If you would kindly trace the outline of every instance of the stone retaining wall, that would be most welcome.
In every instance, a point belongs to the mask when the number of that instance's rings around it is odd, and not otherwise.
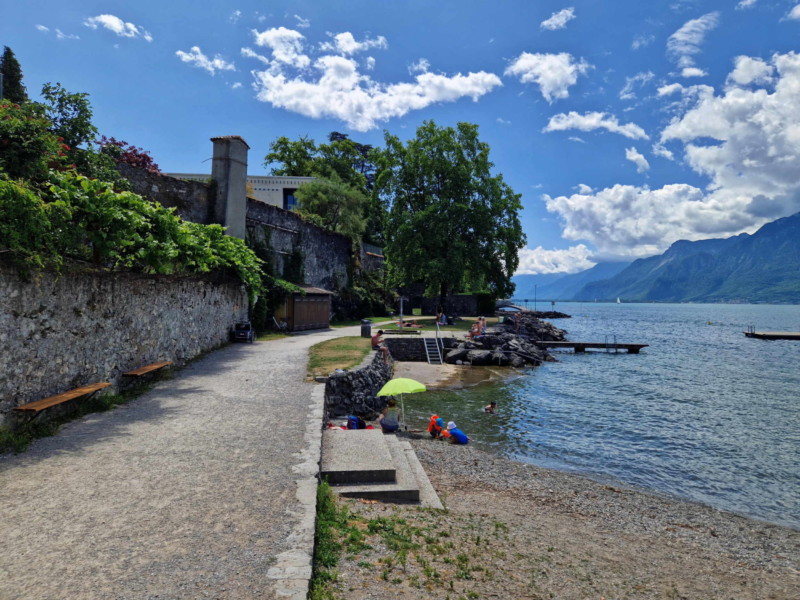
[[[427,362],[427,355],[425,349],[423,338],[421,336],[407,337],[387,337],[383,338],[392,356],[396,360],[410,362]],[[446,337],[442,337],[441,340],[443,345],[446,350],[454,347],[458,341],[454,338]]]
[[[182,278],[125,273],[89,272],[55,274],[43,271],[27,283],[21,281],[13,270],[0,264],[0,390],[0,425],[6,422],[10,412],[16,406],[88,384],[104,381],[119,384],[121,373],[156,361],[169,360],[180,365],[201,353],[225,343],[233,323],[247,318],[248,299],[243,286],[237,281],[206,278]]]
[[[121,175],[127,179],[131,184],[133,192],[150,200],[155,201],[168,208],[176,207],[176,213],[185,220],[205,224],[214,223],[214,202],[212,185],[208,183],[178,179],[164,174],[155,174],[139,168],[132,167],[124,163],[120,163],[116,166]]]
[[[386,399],[379,398],[375,395],[392,376],[392,367],[385,362],[381,353],[377,352],[373,356],[372,362],[367,366],[355,370],[332,374],[327,381],[325,389],[325,414],[326,420],[347,415],[356,415],[370,420],[376,418],[386,405]]]

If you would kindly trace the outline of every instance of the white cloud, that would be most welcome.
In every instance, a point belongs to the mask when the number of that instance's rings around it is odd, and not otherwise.
[[[230,15],[229,20],[230,22],[234,24],[238,22],[242,14],[243,13],[239,10],[234,10],[232,14]]]
[[[242,83],[240,82],[236,82],[231,85],[231,89],[238,89],[242,87]]]
[[[311,26],[310,19],[304,18],[299,15],[295,14],[294,16],[297,21],[296,27],[300,28],[308,28]]]
[[[370,56],[365,58],[365,68],[368,70],[374,70],[376,64],[376,60],[374,57]]]
[[[511,125],[512,123],[511,121],[501,118],[503,117],[498,117],[496,120],[497,123],[503,125]]]
[[[556,13],[553,13],[550,18],[540,23],[540,28],[544,29],[553,30],[563,29],[569,21],[575,18],[574,8],[570,7],[562,10]]]
[[[577,193],[585,194],[589,194],[593,192],[593,188],[585,184],[581,183],[574,188],[579,192]]]
[[[218,71],[230,70],[235,72],[235,65],[222,59],[219,55],[215,55],[213,59],[209,59],[201,50],[198,46],[193,46],[188,53],[180,50],[176,51],[176,55],[184,62],[192,64],[197,67],[201,68],[213,75]]]
[[[663,96],[672,95],[676,93],[680,93],[684,90],[684,86],[679,83],[672,83],[659,87],[657,91],[658,96]]]
[[[388,48],[388,42],[384,36],[379,36],[374,39],[366,38],[363,42],[358,42],[351,32],[344,32],[334,35],[330,34],[333,38],[333,42],[325,42],[320,45],[320,48],[325,51],[329,51],[338,52],[344,55],[350,55],[373,48]]]
[[[742,0],[737,4],[736,9],[738,10],[742,10],[748,8],[750,8],[756,4],[757,0]]]
[[[377,127],[379,122],[402,116],[413,110],[418,110],[439,102],[452,102],[468,96],[474,100],[503,84],[495,74],[485,72],[458,74],[450,77],[427,72],[417,75],[412,83],[381,84],[360,73],[354,60],[346,57],[327,55],[316,60],[313,66],[319,74],[318,79],[309,81],[301,77],[289,77],[282,71],[273,67],[266,71],[254,72],[259,100],[311,118],[333,118],[341,120],[356,131],[365,131]]]
[[[419,73],[423,73],[428,72],[430,68],[430,64],[428,60],[424,58],[420,58],[418,61],[409,65],[408,70],[409,74],[414,75]]]
[[[544,132],[561,131],[576,129],[587,132],[599,129],[604,129],[612,133],[616,133],[631,139],[648,139],[647,135],[641,127],[633,123],[621,125],[615,116],[600,112],[589,112],[582,115],[576,112],[572,112],[554,115],[543,130]]]
[[[150,33],[132,23],[124,21],[115,15],[106,14],[102,14],[94,17],[87,18],[83,24],[91,29],[95,30],[99,27],[103,27],[121,37],[132,38],[141,37],[150,43],[153,39]]]
[[[586,74],[592,66],[583,59],[575,63],[573,56],[567,53],[551,54],[534,54],[523,52],[506,68],[504,75],[513,75],[518,77],[522,83],[534,83],[538,85],[544,98],[550,103],[555,99],[562,99],[569,97],[568,88],[576,83],[579,75]]]
[[[774,66],[768,64],[760,58],[753,58],[746,56],[738,56],[735,60],[735,65],[734,69],[729,75],[726,81],[727,85],[734,85],[745,86],[753,84],[758,84],[763,85],[771,83],[774,70]]]
[[[282,27],[265,30],[262,33],[252,29],[256,45],[270,48],[274,61],[299,68],[304,68],[309,66],[311,62],[310,58],[303,53],[303,44],[304,36],[296,31]],[[279,66],[275,64],[276,69]]]
[[[800,4],[799,4],[794,7],[793,7],[789,13],[788,12],[787,18],[791,20],[800,20]]]
[[[519,251],[519,266],[515,275],[530,274],[557,273],[576,273],[593,267],[596,263],[589,259],[592,253],[583,243],[569,248],[546,250],[540,246],[534,249],[524,248]]]
[[[250,48],[246,47],[241,49],[242,56],[249,58],[253,58],[267,65],[272,65],[272,62],[266,57],[257,53]]]
[[[572,141],[578,143],[583,143],[583,144],[587,143],[586,141],[581,138],[577,136],[571,136],[567,138],[569,139],[567,140]]]
[[[695,67],[684,67],[681,72],[681,76],[685,78],[699,77],[703,77],[707,75],[705,71],[699,68]]]
[[[720,95],[706,85],[681,90],[684,96],[695,100],[662,131],[657,147],[667,154],[666,144],[680,144],[680,152],[687,165],[709,182],[704,188],[682,183],[666,185],[658,189],[625,185],[615,185],[595,192],[545,198],[547,208],[561,217],[565,239],[592,242],[602,259],[646,256],[660,253],[677,240],[728,236],[753,231],[765,223],[800,211],[800,113],[797,109],[797,99],[800,92],[800,55],[791,53],[773,55],[769,65],[774,68],[775,79],[769,88],[726,87]],[[743,63],[738,59],[729,79]],[[756,72],[765,73],[765,68],[759,67]]]
[[[680,68],[694,67],[694,56],[701,51],[700,47],[704,41],[706,34],[717,26],[719,21],[719,12],[711,12],[699,18],[688,21],[669,37],[667,43],[667,53],[675,61]]]
[[[642,173],[650,169],[650,165],[646,159],[634,146],[630,148],[626,148],[626,159],[632,162],[636,165],[638,173]]]
[[[654,74],[648,71],[636,74],[632,77],[626,77],[626,83],[619,95],[620,99],[626,100],[635,99],[636,95],[634,89],[638,87],[642,87],[654,78]]]
[[[55,31],[57,39],[62,40],[77,40],[81,38],[78,35],[74,34],[67,34],[63,33],[60,29],[56,28]],[[147,40],[150,41],[152,40]]]
[[[43,25],[38,24],[34,27],[39,31],[45,33],[49,32],[49,28]]]
[[[655,37],[651,34],[640,34],[635,36],[630,47],[634,50],[638,50],[648,46],[655,41]]]

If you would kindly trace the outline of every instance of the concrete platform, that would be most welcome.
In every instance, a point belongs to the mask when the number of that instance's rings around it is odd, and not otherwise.
[[[391,483],[396,482],[396,468],[383,434],[380,429],[348,430],[323,430],[322,443],[322,458],[320,468],[320,475],[333,485],[341,484],[372,483],[378,482]]]

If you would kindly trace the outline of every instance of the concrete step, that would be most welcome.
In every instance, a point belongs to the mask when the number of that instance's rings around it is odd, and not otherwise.
[[[419,501],[421,506],[427,508],[444,509],[443,505],[431,483],[424,469],[418,459],[410,442],[404,441],[400,443],[405,453],[407,461],[415,477],[419,491]]]
[[[393,484],[396,480],[396,467],[385,438],[395,436],[385,436],[380,429],[348,430],[323,430],[322,455],[320,470],[321,477],[326,478],[331,485],[342,484],[354,484],[379,483]]]
[[[395,467],[396,480],[390,483],[354,484],[347,484],[335,485],[332,490],[345,497],[359,498],[392,502],[414,503],[420,501],[420,492],[415,473],[408,461],[406,449],[394,434],[384,435],[386,445],[391,456],[392,461]]]

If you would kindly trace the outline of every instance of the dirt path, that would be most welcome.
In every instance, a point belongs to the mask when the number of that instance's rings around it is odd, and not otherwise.
[[[313,411],[314,384],[304,382],[308,347],[325,338],[356,333],[344,329],[222,349],[179,371],[141,397],[111,412],[91,415],[64,426],[56,436],[38,440],[22,455],[0,455],[0,599],[11,599],[275,598],[275,581],[266,576],[280,554],[296,550],[300,535],[309,554],[307,515],[298,499],[298,470],[307,456],[306,426]]]

